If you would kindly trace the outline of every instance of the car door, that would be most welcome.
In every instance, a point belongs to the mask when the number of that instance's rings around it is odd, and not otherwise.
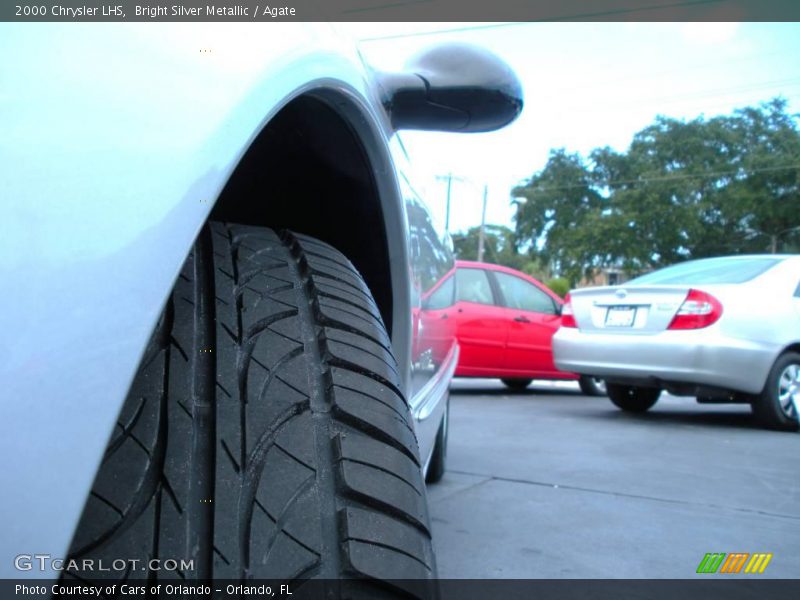
[[[446,358],[452,347],[455,337],[456,320],[450,314],[455,312],[454,304],[455,288],[455,268],[427,293],[422,298],[417,327],[417,338],[426,340],[427,357],[424,352],[419,352],[415,359],[419,363],[425,360],[430,361],[430,368],[438,369]]]
[[[457,326],[457,336],[460,349],[459,364],[455,375],[476,376],[497,376],[498,372],[502,368],[507,329],[506,319],[503,307],[499,306],[499,302],[485,269],[466,267],[459,267],[456,272],[456,294],[455,315]]]
[[[545,377],[557,373],[552,354],[552,338],[560,324],[560,317],[558,313],[558,302],[550,295],[532,282],[515,275],[502,271],[491,271],[496,282],[508,326],[504,357],[504,366],[508,371],[534,377]]]
[[[400,172],[400,185],[404,198],[408,223],[408,234],[411,313],[412,322],[411,367],[409,386],[409,404],[415,420],[414,428],[419,444],[420,456],[430,456],[442,418],[447,406],[447,380],[451,370],[456,367],[455,327],[449,315],[452,310],[452,300],[447,291],[447,278],[452,279],[455,267],[450,236],[434,221],[425,203],[417,194],[404,174]],[[395,149],[402,159],[402,145]]]

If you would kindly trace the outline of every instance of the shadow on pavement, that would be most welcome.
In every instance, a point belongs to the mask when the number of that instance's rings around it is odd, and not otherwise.
[[[478,396],[542,396],[546,395],[580,397],[584,395],[578,390],[543,388],[537,388],[532,385],[531,387],[523,390],[514,390],[504,387],[492,388],[480,387],[482,388],[451,387],[450,391],[451,395]]]
[[[627,422],[643,425],[671,425],[758,430],[764,430],[744,405],[699,405],[686,398],[677,399],[673,397],[666,401],[662,400],[649,411],[642,414],[628,413],[614,407],[607,397],[586,396],[577,390],[547,387],[537,387],[535,383],[523,390],[511,390],[498,382],[498,386],[480,385],[471,386],[461,379],[458,384],[450,388],[451,395],[470,397],[482,396],[489,397],[529,397],[539,399],[547,397],[565,397],[576,401],[585,400],[586,404],[582,402],[570,402],[562,406],[563,414],[571,417],[602,422]]]
[[[610,406],[607,411],[578,411],[573,404],[569,412],[573,417],[610,422],[621,422],[625,421],[645,425],[686,425],[758,430],[762,429],[750,412],[732,412],[692,410],[671,408],[659,411],[658,405],[646,413],[641,414],[627,413]]]

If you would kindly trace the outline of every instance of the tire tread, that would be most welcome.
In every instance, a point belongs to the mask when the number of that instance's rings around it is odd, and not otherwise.
[[[181,578],[264,578],[301,581],[307,578],[367,578],[341,590],[436,596],[430,584],[407,587],[379,579],[435,578],[435,563],[418,447],[396,360],[374,299],[352,264],[330,245],[303,235],[211,222],[185,264],[120,415],[71,548],[72,556],[99,558],[196,558],[195,572],[118,573],[109,577]]]

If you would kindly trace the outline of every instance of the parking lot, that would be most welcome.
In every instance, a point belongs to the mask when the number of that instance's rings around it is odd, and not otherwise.
[[[752,421],[749,407],[742,405],[699,405],[692,399],[663,395],[652,411],[640,416],[621,413],[607,399],[582,396],[574,384],[535,383],[523,393],[512,393],[496,380],[455,380],[452,384],[448,470],[442,481],[428,488],[440,577],[447,578],[685,578],[693,576],[706,552],[772,552],[773,557],[762,577],[800,578],[800,434],[761,430]]]

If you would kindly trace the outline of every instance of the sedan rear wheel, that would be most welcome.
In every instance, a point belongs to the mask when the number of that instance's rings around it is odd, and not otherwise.
[[[532,379],[514,378],[504,378],[500,380],[511,389],[520,391],[526,389],[530,384],[533,380]]]
[[[645,412],[656,403],[661,393],[660,389],[624,385],[607,383],[607,393],[613,404],[625,411],[640,413]]]
[[[752,402],[752,409],[757,419],[765,426],[772,429],[792,431],[797,430],[800,426],[798,419],[798,409],[800,405],[800,354],[789,352],[778,358],[771,370],[762,393],[754,398]]]

